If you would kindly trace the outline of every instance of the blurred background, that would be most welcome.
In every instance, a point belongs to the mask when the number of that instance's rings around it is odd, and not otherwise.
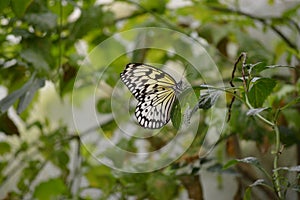
[[[299,190],[300,136],[299,89],[300,2],[288,0],[263,0],[254,2],[249,0],[208,1],[194,0],[86,0],[1,0],[0,5],[0,151],[0,199],[220,199],[300,199]],[[264,116],[269,119],[278,114],[275,122],[279,126],[281,147],[278,164],[280,169],[274,166],[274,151],[277,139],[271,127],[248,115],[246,106],[237,99],[232,106],[230,121],[217,129],[222,129],[222,135],[218,138],[212,151],[205,146],[204,139],[211,125],[210,120],[227,117],[226,113],[221,113],[201,110],[196,133],[186,149],[175,159],[152,172],[130,173],[113,166],[121,166],[131,158],[118,154],[104,145],[104,152],[116,159],[99,163],[98,151],[102,144],[101,134],[111,140],[117,146],[130,152],[154,151],[163,148],[178,132],[170,122],[158,135],[135,124],[134,111],[136,102],[118,78],[128,62],[152,63],[171,74],[178,81],[183,78],[192,85],[207,83],[217,86],[223,85],[229,87],[234,65],[241,52],[248,53],[247,63],[257,65],[255,75],[269,80],[258,88],[257,96],[265,97],[258,107],[267,107]],[[180,34],[176,45],[161,43],[166,38],[155,38],[152,33],[145,35],[130,31],[140,28],[154,28],[171,30]],[[209,78],[197,73],[190,62],[190,58],[204,66],[217,66],[219,76]],[[141,134],[147,138],[142,143],[135,137],[121,137],[120,123],[131,132],[132,136]],[[114,116],[112,102],[116,98],[119,106],[124,102],[125,115]],[[205,49],[206,58],[185,39],[181,34],[196,41]],[[281,198],[274,188],[274,169],[280,172]],[[236,86],[242,86],[242,70],[236,69]],[[162,44],[161,49],[144,48],[146,44]],[[185,50],[185,57],[172,53]],[[226,95],[228,106],[233,95]],[[279,108],[285,108],[280,114],[276,112]],[[256,158],[253,160],[242,160],[246,157]],[[151,158],[150,163],[156,160]]]

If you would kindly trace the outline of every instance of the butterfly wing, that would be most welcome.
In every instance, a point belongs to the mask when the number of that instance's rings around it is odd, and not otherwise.
[[[121,73],[121,79],[129,89],[139,102],[136,107],[135,114],[138,121],[140,125],[146,128],[159,128],[166,124],[170,119],[170,115],[172,107],[176,97],[174,88],[177,82],[168,74],[160,70],[149,65],[134,63],[129,63],[126,67],[123,73]]]

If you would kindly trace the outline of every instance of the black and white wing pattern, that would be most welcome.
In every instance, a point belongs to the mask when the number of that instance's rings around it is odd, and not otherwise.
[[[140,125],[146,128],[155,129],[159,128],[167,124],[170,119],[170,115],[173,104],[176,98],[177,93],[182,91],[181,90],[176,82],[170,75],[165,72],[154,67],[149,65],[138,63],[129,63],[126,67],[124,71],[120,75],[121,79],[138,101],[135,111],[136,118]]]

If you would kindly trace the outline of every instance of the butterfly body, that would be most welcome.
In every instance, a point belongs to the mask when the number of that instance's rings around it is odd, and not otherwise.
[[[177,96],[182,90],[181,86],[181,82],[177,83],[170,75],[165,72],[154,67],[149,65],[138,63],[129,63],[126,67],[124,71],[120,74],[121,79],[138,101],[136,108],[135,113],[137,120],[141,126],[152,129],[159,128],[167,124],[170,119],[171,110]]]

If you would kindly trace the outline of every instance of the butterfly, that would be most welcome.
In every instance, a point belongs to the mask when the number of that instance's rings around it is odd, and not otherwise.
[[[177,83],[169,74],[150,65],[139,63],[128,63],[125,69],[120,75],[121,79],[138,101],[135,111],[135,115],[138,122],[142,127],[152,129],[156,129],[160,128],[169,122],[172,108],[175,101],[177,97],[183,90],[181,81]]]

